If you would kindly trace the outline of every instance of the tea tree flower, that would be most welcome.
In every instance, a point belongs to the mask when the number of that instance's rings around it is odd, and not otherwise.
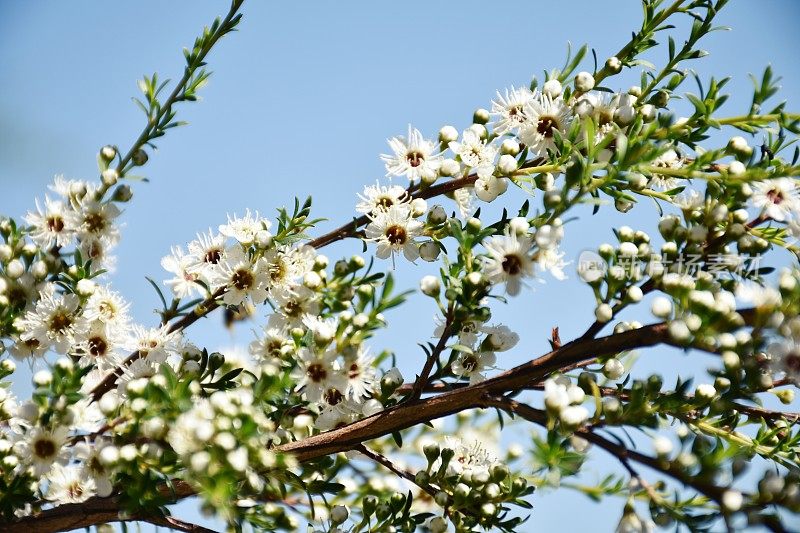
[[[757,182],[753,184],[753,192],[751,199],[754,206],[762,210],[766,216],[778,221],[784,221],[797,214],[800,213],[800,193],[794,180],[790,178],[779,178],[762,182]]]
[[[224,289],[223,300],[227,305],[240,305],[247,299],[259,304],[267,299],[270,280],[268,269],[265,260],[259,259],[252,261],[240,247],[233,247],[225,252],[223,259],[214,275],[213,282],[214,287]]]
[[[51,200],[46,196],[43,207],[36,200],[36,212],[29,212],[25,217],[25,221],[32,226],[31,237],[41,248],[50,248],[54,246],[64,247],[72,243],[75,237],[75,227],[71,225],[68,209],[63,202]]]
[[[65,504],[69,503],[76,504],[86,501],[96,493],[96,489],[94,480],[85,475],[78,466],[63,466],[59,464],[55,464],[48,475],[49,485],[46,497],[48,500],[61,504]]]
[[[419,256],[419,250],[415,239],[420,236],[423,224],[412,217],[409,209],[401,205],[393,205],[389,209],[375,214],[366,229],[366,239],[377,244],[376,255],[383,260],[397,253],[401,253],[410,261],[415,261]]]
[[[407,137],[400,136],[391,138],[388,142],[393,154],[389,155],[383,154],[381,158],[385,164],[388,176],[406,176],[410,181],[427,180],[433,180],[437,175],[442,158],[441,154],[437,152],[435,143],[423,137],[419,130],[409,125]]]
[[[363,194],[358,195],[360,200],[355,209],[362,214],[370,214],[387,209],[393,205],[404,203],[407,199],[407,194],[404,188],[398,185],[382,186],[376,183],[376,185],[365,186]]]
[[[491,111],[494,118],[492,125],[494,132],[501,135],[508,133],[517,133],[522,126],[526,124],[528,118],[525,113],[526,106],[537,96],[526,87],[514,88],[512,85],[511,89],[505,89],[503,93],[497,91],[497,99],[492,102]]]
[[[564,136],[572,121],[572,114],[569,108],[561,98],[542,94],[538,98],[534,98],[529,101],[525,110],[528,120],[525,125],[520,131],[520,138],[534,153],[545,157],[548,151],[555,151],[556,147],[555,140],[557,135]]]
[[[484,271],[490,282],[494,284],[505,283],[506,292],[513,296],[518,295],[524,278],[533,276],[533,262],[529,254],[531,243],[530,237],[522,237],[510,233],[505,235],[490,238],[484,245],[488,251],[489,255],[483,259]]]

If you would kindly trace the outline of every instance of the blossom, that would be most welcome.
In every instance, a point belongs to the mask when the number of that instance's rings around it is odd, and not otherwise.
[[[223,259],[214,273],[213,282],[213,287],[226,289],[221,299],[228,305],[240,305],[248,298],[257,304],[265,301],[268,295],[269,279],[268,266],[262,258],[252,261],[240,247],[232,247],[225,252]]]
[[[512,86],[510,90],[506,89],[502,94],[497,90],[497,99],[492,101],[491,108],[491,115],[495,118],[492,124],[494,132],[498,135],[517,132],[528,120],[525,110],[526,106],[537,96],[526,87],[515,88]]]
[[[265,254],[263,260],[269,283],[273,292],[277,289],[292,288],[307,273],[313,268],[316,252],[312,246],[303,245],[298,247],[282,246],[268,250]]]
[[[111,478],[111,472],[101,459],[101,455],[106,447],[114,448],[109,440],[99,438],[90,443],[85,441],[79,442],[75,445],[75,456],[83,465],[83,475],[91,479],[95,485],[96,493],[102,497],[107,497],[112,493],[113,489]]]
[[[268,327],[284,331],[294,327],[303,327],[303,318],[309,315],[316,315],[319,310],[319,301],[317,295],[311,290],[303,286],[297,286],[290,289],[282,289],[273,291],[272,296],[272,300],[275,306],[276,312],[271,315],[268,322]]]
[[[436,152],[436,144],[432,141],[424,138],[418,129],[408,126],[408,137],[398,136],[387,140],[393,153],[392,155],[382,154],[381,158],[385,164],[388,176],[406,176],[410,181],[434,179],[437,175],[442,158],[440,153]]]
[[[30,233],[31,239],[42,248],[48,249],[55,246],[62,247],[70,245],[75,238],[75,229],[70,220],[68,207],[63,201],[55,201],[46,196],[43,207],[36,200],[36,212],[29,212],[23,219],[32,227]]]
[[[451,368],[454,374],[462,378],[468,378],[471,385],[481,382],[485,379],[485,370],[493,368],[496,361],[496,356],[494,352],[488,351],[480,351],[478,352],[461,352],[455,361],[452,363]]]
[[[86,194],[78,205],[77,209],[69,213],[70,224],[75,230],[80,240],[101,239],[108,245],[112,245],[119,240],[119,232],[114,220],[121,214],[121,210],[112,202],[101,203]]]
[[[270,229],[271,223],[267,220],[260,217],[257,211],[251,214],[249,208],[243,217],[229,215],[227,224],[220,225],[218,229],[222,235],[236,239],[240,243],[245,245],[252,244],[255,240],[256,234],[260,231]]]
[[[114,368],[123,360],[117,349],[125,343],[124,331],[116,327],[110,327],[98,320],[91,323],[88,331],[84,334],[82,339],[75,347],[75,351],[81,354],[80,364],[85,365],[92,364],[100,368],[109,370]]]
[[[216,267],[220,262],[225,252],[225,237],[220,234],[215,234],[210,230],[206,233],[197,234],[197,238],[188,244],[188,256],[190,263],[185,267],[188,271],[200,275],[208,281],[211,277]]]
[[[539,93],[538,98],[532,98],[527,104],[524,111],[529,120],[520,130],[520,139],[529,146],[532,153],[544,156],[550,151],[555,151],[556,147],[555,140],[557,135],[564,136],[569,128],[572,118],[571,112],[561,97],[553,98]]]
[[[68,432],[68,428],[64,426],[56,426],[51,429],[40,427],[35,427],[19,441],[15,445],[15,453],[26,461],[33,469],[35,475],[40,476],[48,472],[53,464],[66,464],[69,458],[70,450],[66,447]]]
[[[461,142],[455,141],[450,142],[448,146],[460,159],[467,166],[475,169],[478,176],[484,178],[491,175],[494,170],[494,163],[498,150],[496,146],[489,144],[473,129],[467,129],[462,134],[462,138]]]
[[[773,373],[783,375],[790,381],[800,387],[800,343],[795,337],[771,344],[767,349],[767,352],[770,357],[770,368]]]
[[[86,475],[78,466],[64,466],[56,464],[48,475],[49,484],[47,492],[45,496],[47,500],[61,504],[70,503],[80,503],[87,500],[96,493],[96,486],[94,480]]]
[[[683,162],[678,153],[674,149],[669,148],[655,159],[650,166],[661,168],[670,169],[682,168]],[[651,188],[663,190],[670,190],[676,188],[679,182],[676,178],[668,175],[653,173],[649,178],[649,184]]]
[[[196,283],[198,276],[190,270],[195,262],[191,255],[185,255],[180,247],[172,247],[171,254],[166,256],[161,259],[161,265],[166,271],[176,275],[171,279],[164,281],[164,284],[170,287],[174,295],[178,298],[186,298],[197,292],[202,288]]]
[[[394,185],[382,186],[377,183],[374,185],[365,186],[363,194],[357,194],[360,201],[356,207],[356,211],[364,214],[368,214],[387,209],[393,205],[405,203],[408,199],[407,190],[398,185]]]
[[[375,214],[366,229],[366,240],[377,243],[376,256],[382,259],[386,259],[400,252],[410,261],[416,260],[419,256],[418,246],[414,239],[421,235],[423,226],[421,222],[413,218],[409,209],[401,205],[393,205],[388,209]]]
[[[292,344],[288,337],[284,334],[282,328],[268,327],[264,329],[263,336],[260,336],[250,343],[249,348],[249,352],[257,360],[263,362],[281,358],[283,354],[283,348]]]
[[[345,358],[343,366],[343,372],[345,373],[346,385],[345,389],[347,397],[360,402],[372,389],[375,383],[375,378],[374,359],[368,355],[363,347],[359,346],[355,355]]]
[[[129,320],[128,311],[130,304],[126,302],[118,293],[105,286],[98,286],[95,291],[90,297],[85,307],[84,313],[88,320],[102,321],[107,327],[113,327],[123,329],[127,328]]]
[[[298,389],[302,388],[310,402],[317,402],[321,400],[326,389],[334,388],[340,391],[345,388],[345,383],[337,362],[337,352],[329,350],[319,354],[308,348],[302,348],[298,354],[298,366],[292,374],[297,383]]]
[[[140,358],[156,364],[163,363],[172,354],[177,353],[180,349],[180,332],[170,332],[169,326],[163,326],[159,328],[145,328],[141,326],[134,325],[126,343],[129,349],[138,353]]]
[[[41,346],[48,346],[62,354],[66,354],[75,342],[75,337],[86,329],[88,325],[79,308],[80,304],[79,298],[73,294],[61,294],[56,292],[55,285],[49,283],[40,293],[40,298],[34,309],[28,312],[18,324],[19,329],[21,330],[20,339],[24,341],[36,339]]]
[[[447,471],[447,475],[462,475],[466,473],[474,474],[481,472],[488,472],[489,468],[497,463],[497,459],[490,453],[482,442],[478,440],[466,440],[455,437],[447,436],[445,439],[445,446],[455,452],[453,457],[448,464]]]
[[[483,256],[484,272],[492,284],[505,283],[507,294],[514,296],[519,294],[523,278],[533,276],[533,262],[529,254],[531,243],[530,238],[519,236],[510,232],[504,235],[491,237],[484,245],[490,256]]]
[[[764,215],[777,221],[784,221],[800,213],[800,197],[798,197],[799,192],[795,181],[791,178],[777,178],[765,181],[753,183],[753,193],[751,197],[754,206],[762,210]]]

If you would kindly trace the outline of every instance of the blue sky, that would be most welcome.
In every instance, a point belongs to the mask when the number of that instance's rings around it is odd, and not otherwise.
[[[352,217],[356,191],[384,176],[379,154],[387,150],[385,138],[404,132],[409,122],[432,137],[444,123],[466,128],[476,107],[487,107],[496,89],[529,83],[531,76],[562,65],[567,43],[593,45],[601,61],[619,48],[639,24],[640,6],[635,0],[484,3],[470,0],[458,2],[247,2],[239,32],[224,39],[208,60],[214,73],[198,104],[180,106],[179,117],[191,123],[165,137],[143,171],[152,181],[134,184],[135,198],[125,209],[123,235],[112,285],[133,301],[133,314],[140,323],[154,323],[157,298],[143,277],[164,278],[158,262],[171,245],[189,242],[196,232],[221,224],[227,214],[250,208],[271,216],[279,206],[290,204],[295,196],[313,195],[315,215],[331,219],[320,226],[320,232]],[[105,143],[129,146],[144,125],[143,115],[129,100],[137,91],[135,81],[145,73],[157,72],[163,77],[180,78],[183,60],[180,48],[191,44],[202,26],[226,9],[222,2],[194,1],[110,3],[94,1],[0,2],[0,71],[4,82],[0,107],[0,213],[20,217],[41,197],[55,174],[96,180],[95,153]],[[734,31],[710,35],[702,44],[712,55],[695,65],[702,76],[733,76],[724,110],[732,116],[747,110],[751,93],[747,72],[760,73],[768,62],[783,79],[784,98],[800,94],[800,66],[795,55],[800,43],[796,27],[800,6],[795,0],[735,0],[718,19]],[[545,351],[550,327],[560,326],[564,340],[581,333],[592,320],[592,296],[571,271],[566,283],[549,279],[496,311],[495,318],[524,333],[521,344],[497,362],[504,369]],[[618,519],[621,501],[595,505],[583,496],[561,493],[536,496],[530,530],[610,530]],[[389,315],[390,329],[372,342],[376,349],[394,348],[408,377],[422,362],[417,346],[432,330],[433,306],[422,297],[413,297],[411,305]],[[644,203],[623,219],[609,206],[592,219],[587,209],[568,228],[565,244],[568,259],[613,237],[610,228],[621,220],[634,227],[654,231],[656,214]],[[254,324],[241,326],[231,334],[213,316],[188,332],[193,341],[212,347],[249,342]],[[699,373],[708,362],[657,349],[641,360],[639,371]],[[401,286],[412,287],[431,267],[399,265],[395,273]],[[333,259],[361,251],[360,243],[348,242],[324,250]],[[598,453],[592,464],[600,470],[616,466]],[[502,197],[518,207],[523,196]],[[639,75],[618,81],[626,89]],[[663,63],[665,49],[649,58]]]

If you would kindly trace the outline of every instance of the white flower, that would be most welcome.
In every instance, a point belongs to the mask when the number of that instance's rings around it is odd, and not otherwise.
[[[775,309],[781,305],[782,299],[780,292],[775,288],[768,286],[762,286],[754,282],[742,282],[736,285],[735,296],[744,302],[760,309]]]
[[[482,139],[476,131],[472,129],[467,129],[462,134],[462,142],[453,141],[448,144],[449,148],[460,157],[461,161],[467,166],[475,169],[479,177],[485,178],[493,173],[494,169],[494,161],[498,151],[497,147],[491,144],[487,144],[486,140]]]
[[[767,352],[770,357],[769,367],[774,374],[783,375],[789,380],[800,387],[800,342],[796,339],[786,339],[781,342],[773,343],[767,348]]]
[[[217,288],[226,288],[222,298],[226,305],[239,305],[249,298],[254,304],[260,304],[267,299],[270,279],[267,264],[263,259],[257,259],[254,264],[239,246],[227,250],[213,277],[213,285]]]
[[[118,350],[124,343],[124,331],[117,327],[110,327],[101,321],[97,320],[92,322],[90,328],[82,337],[81,343],[76,344],[75,351],[81,354],[80,364],[85,366],[91,364],[105,370],[110,370],[116,367],[123,359]]]
[[[401,205],[393,205],[389,209],[376,213],[366,228],[366,239],[373,242],[377,243],[376,256],[382,259],[386,259],[400,252],[410,261],[415,261],[419,256],[418,246],[414,239],[421,235],[423,224],[412,217],[409,209]]]
[[[368,355],[366,351],[363,347],[359,346],[358,350],[355,356],[345,357],[343,368],[346,381],[345,393],[348,398],[360,402],[373,388],[375,384],[375,376],[374,359]]]
[[[79,503],[86,501],[96,493],[96,488],[95,481],[89,477],[77,466],[64,466],[56,464],[47,476],[49,483],[48,489],[45,498],[58,504]]]
[[[272,292],[272,300],[276,308],[276,312],[269,316],[268,327],[275,328],[284,331],[294,327],[303,327],[303,318],[309,315],[316,315],[319,310],[319,301],[316,293],[303,286],[298,286],[291,289],[285,289],[277,290]]]
[[[487,202],[491,202],[506,191],[508,186],[508,181],[504,178],[498,178],[490,174],[483,177],[480,177],[475,181],[474,188],[475,195],[481,200]]]
[[[558,280],[566,280],[566,275],[563,270],[567,264],[563,259],[566,254],[557,248],[551,247],[549,248],[541,248],[535,252],[533,259],[541,270],[549,272],[552,276]]]
[[[256,234],[260,231],[270,229],[271,224],[268,220],[261,218],[257,212],[252,214],[248,209],[243,217],[233,216],[228,215],[228,223],[219,226],[219,231],[222,235],[236,239],[240,243],[246,245],[252,244],[255,240]]]
[[[55,292],[55,285],[49,283],[40,293],[40,298],[33,310],[29,311],[19,323],[19,327],[22,331],[20,338],[24,341],[35,339],[43,346],[50,346],[59,353],[63,354],[67,353],[74,343],[76,336],[86,331],[88,324],[85,318],[79,310],[80,300],[75,294],[59,294]]]
[[[558,412],[559,411],[570,404],[570,399],[565,385],[558,383],[553,379],[549,377],[544,384],[544,402],[547,408]]]
[[[332,349],[319,354],[308,348],[301,348],[298,354],[298,365],[291,375],[297,381],[297,387],[303,389],[309,401],[318,402],[323,399],[323,392],[327,389],[335,388],[340,391],[345,389],[346,385],[336,360],[338,354]]]
[[[112,202],[101,203],[86,195],[80,202],[77,209],[69,214],[70,226],[74,228],[81,240],[102,239],[108,244],[115,244],[119,239],[119,231],[114,221],[121,213],[120,209]]]
[[[191,272],[203,276],[207,282],[210,278],[212,273],[221,260],[225,251],[225,236],[218,234],[214,234],[210,229],[208,233],[198,234],[196,239],[188,244],[188,257],[191,262],[186,268]]]
[[[43,209],[36,199],[36,212],[29,212],[24,218],[25,222],[31,226],[30,237],[36,244],[45,249],[51,248],[55,246],[62,247],[70,245],[75,237],[75,228],[70,224],[69,209],[64,202],[51,200],[46,195]]]
[[[683,161],[675,150],[670,148],[660,155],[652,162],[651,166],[660,168],[673,169],[681,168],[683,165]],[[653,188],[663,190],[671,190],[678,186],[679,181],[675,177],[654,173],[649,178],[649,185]]]
[[[487,334],[485,342],[487,347],[489,347],[492,351],[503,352],[512,349],[518,343],[520,338],[518,334],[514,332],[504,325],[497,326],[490,326],[482,327],[481,331]]]
[[[358,194],[360,201],[356,206],[357,211],[364,214],[368,214],[387,209],[393,205],[404,203],[408,201],[407,190],[398,185],[381,186],[377,182],[376,185],[365,186],[363,194]]]
[[[164,284],[170,287],[174,295],[178,298],[185,298],[189,297],[196,292],[200,294],[201,288],[196,282],[198,275],[192,271],[192,266],[196,263],[193,256],[184,254],[180,247],[172,247],[170,255],[166,256],[161,259],[161,265],[166,271],[176,275],[171,279],[164,281]]]
[[[673,448],[673,443],[669,438],[658,435],[653,440],[653,448],[657,455],[662,456],[667,456],[672,452]]]
[[[528,121],[525,112],[526,105],[534,98],[534,93],[530,91],[527,87],[515,88],[512,85],[511,89],[505,89],[504,93],[497,92],[497,99],[492,101],[491,110],[491,115],[495,117],[492,126],[496,135],[502,135],[506,133],[515,133]]]
[[[434,179],[437,175],[442,157],[440,153],[436,152],[436,145],[434,141],[425,139],[419,131],[409,125],[407,137],[399,136],[388,140],[389,145],[393,152],[393,155],[382,154],[380,158],[384,161],[388,176],[406,176],[410,181]]]
[[[249,353],[254,356],[256,360],[264,362],[269,362],[273,359],[280,359],[282,355],[282,349],[286,346],[291,346],[290,341],[284,334],[281,329],[267,327],[264,331],[263,336],[258,338],[249,344]]]
[[[159,328],[145,328],[141,326],[135,325],[132,329],[129,337],[126,343],[128,348],[132,351],[137,351],[141,360],[145,360],[152,363],[159,364],[164,362],[171,355],[180,351],[180,332],[169,332],[169,326],[163,326]]]
[[[751,184],[753,188],[753,193],[751,197],[753,204],[758,208],[762,209],[765,215],[777,221],[784,221],[793,216],[797,216],[800,211],[800,199],[798,196],[798,189],[795,180],[791,178],[779,178]]]
[[[555,98],[542,94],[535,98],[531,99],[524,110],[529,121],[520,129],[520,138],[522,142],[529,146],[532,153],[541,156],[545,156],[548,150],[555,151],[556,147],[555,142],[556,134],[564,136],[569,128],[572,118],[571,111],[560,97]]]
[[[307,273],[312,270],[317,253],[313,247],[306,245],[297,247],[283,246],[271,249],[264,254],[264,262],[272,293],[277,289],[293,288]]]
[[[573,427],[579,426],[587,420],[589,416],[589,412],[585,407],[578,405],[570,405],[561,409],[559,416],[562,423],[568,426]]]
[[[84,313],[87,318],[91,320],[97,320],[103,322],[107,327],[111,327],[123,329],[127,328],[129,320],[128,311],[130,304],[126,303],[120,295],[116,292],[112,291],[107,287],[99,286],[88,300]]]
[[[704,197],[697,190],[691,189],[683,192],[672,199],[672,203],[684,211],[689,212],[695,211],[703,206],[705,202]]]
[[[70,449],[66,445],[68,433],[68,428],[61,426],[57,426],[51,430],[40,427],[36,427],[15,444],[15,453],[32,467],[35,475],[40,476],[48,472],[53,464],[66,464],[70,455]]]
[[[93,268],[103,268],[108,271],[113,272],[116,264],[116,258],[109,254],[113,244],[104,238],[98,238],[89,236],[85,236],[80,242],[79,248],[84,260],[91,259]]]
[[[484,245],[489,253],[489,257],[483,256],[484,272],[489,280],[494,284],[505,283],[507,293],[513,296],[519,293],[523,278],[533,276],[533,262],[528,253],[531,247],[531,242],[530,238],[509,233],[502,236],[495,236],[489,239]]]
[[[497,459],[488,451],[483,443],[478,440],[466,440],[455,437],[447,436],[445,439],[445,447],[453,450],[455,454],[448,464],[447,475],[455,475],[469,473],[473,474],[481,472],[487,472],[493,465],[497,464]]]
[[[474,188],[467,187],[456,190],[453,194],[453,198],[459,210],[460,215],[464,220],[471,216],[474,211],[473,203],[476,197]]]
[[[485,370],[493,368],[496,362],[496,356],[494,352],[488,351],[480,351],[471,353],[461,352],[456,360],[452,363],[451,368],[454,374],[461,378],[468,377],[471,385],[478,383],[485,380]]]
[[[110,469],[106,466],[101,458],[104,449],[108,447],[114,448],[110,441],[99,438],[92,442],[80,442],[75,445],[75,457],[83,463],[83,473],[94,481],[97,494],[102,497],[107,497],[112,493],[113,489]]]

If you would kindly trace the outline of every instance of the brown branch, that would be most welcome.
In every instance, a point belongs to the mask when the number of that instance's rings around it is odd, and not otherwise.
[[[453,320],[454,309],[452,305],[448,308],[445,318],[445,323],[438,343],[427,357],[421,373],[417,378],[413,386],[411,394],[406,401],[414,401],[419,399],[427,383],[433,366],[446,346],[447,342],[451,336],[451,332]]]
[[[373,461],[383,466],[399,477],[406,479],[430,495],[435,496],[440,489],[429,484],[421,485],[417,482],[414,475],[401,469],[397,466],[388,458],[379,453],[372,450],[361,444],[353,448]]]
[[[167,527],[172,530],[180,531],[190,533],[217,533],[216,531],[193,523],[188,522],[169,516],[163,517],[156,517],[142,518],[141,521],[147,522],[159,526]]]
[[[488,407],[487,399],[513,391],[521,390],[566,367],[603,356],[659,344],[676,345],[669,337],[666,323],[655,323],[641,328],[594,339],[577,339],[540,357],[513,368],[478,384],[458,387],[431,397],[402,403],[369,417],[339,428],[276,447],[274,451],[278,453],[291,453],[301,462],[356,448],[364,442],[465,410]],[[0,524],[0,531],[29,531],[35,523],[38,531],[57,531],[67,526],[78,528],[107,521],[119,511],[119,503],[113,498],[94,497],[83,504],[64,505],[4,524]],[[176,501],[194,494],[190,486],[183,481],[176,481],[174,494],[166,486],[161,489],[170,501]],[[752,321],[754,310],[738,311],[747,321]]]

